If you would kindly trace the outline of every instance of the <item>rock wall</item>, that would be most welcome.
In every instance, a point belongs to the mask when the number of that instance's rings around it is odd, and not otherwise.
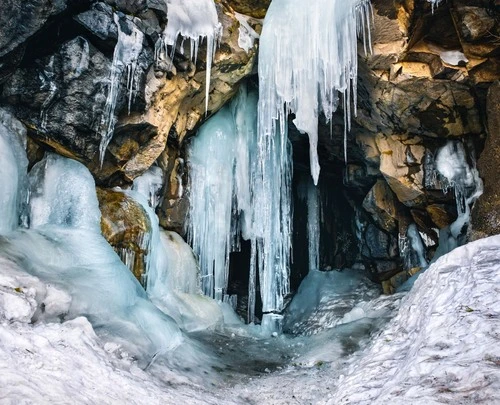
[[[99,184],[103,212],[108,212],[104,189],[117,185],[126,185],[154,164],[164,171],[163,199],[158,210],[161,226],[183,233],[188,204],[186,145],[199,126],[235,94],[240,81],[254,77],[258,42],[246,52],[239,44],[242,17],[259,33],[270,0],[222,0],[215,2],[223,34],[212,65],[208,109],[205,113],[205,50],[201,47],[196,64],[182,52],[180,45],[174,50],[172,63],[155,58],[155,46],[167,21],[168,11],[164,0],[105,0],[101,1],[47,0],[8,0],[0,19],[0,106],[11,110],[28,128],[31,164],[42,157],[45,150],[52,150],[86,163]],[[344,181],[340,191],[353,213],[351,234],[344,237],[358,240],[358,259],[390,292],[404,279],[419,269],[401,260],[401,240],[414,223],[425,241],[425,258],[430,260],[438,242],[438,231],[452,223],[458,217],[454,193],[445,193],[443,183],[435,174],[435,154],[449,139],[463,142],[471,164],[487,143],[479,162],[479,169],[485,181],[485,194],[474,211],[473,227],[475,238],[499,232],[497,184],[498,84],[491,85],[500,78],[500,4],[495,0],[446,0],[432,11],[430,3],[422,0],[373,0],[372,52],[365,55],[361,42],[357,114],[348,138],[348,161],[344,164],[342,136],[329,136],[343,133],[343,113],[339,112],[331,123],[322,123],[320,130],[319,155],[325,177],[322,183],[328,187],[328,176],[342,177]],[[118,88],[115,131],[101,167],[98,154],[101,137],[99,122],[105,111],[110,82],[110,70],[119,32],[113,18],[117,12],[124,24],[136,27],[145,35],[135,74],[138,87],[128,112],[127,83],[124,77]],[[304,137],[291,128],[296,163],[304,166],[308,164]],[[123,236],[108,238],[119,251]],[[348,266],[354,262],[338,258],[330,260]],[[129,235],[133,235],[138,224],[131,223]],[[335,238],[335,231],[329,230],[329,237]]]

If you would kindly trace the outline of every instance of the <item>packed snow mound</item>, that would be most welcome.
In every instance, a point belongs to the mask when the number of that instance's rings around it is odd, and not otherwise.
[[[500,289],[500,236],[495,236],[465,245],[442,257],[419,278],[401,306],[398,314],[374,342],[358,363],[354,364],[350,373],[340,384],[340,388],[328,404],[390,404],[451,403],[455,404],[474,403],[500,403],[500,358],[498,348],[500,344],[500,303],[498,296]]]

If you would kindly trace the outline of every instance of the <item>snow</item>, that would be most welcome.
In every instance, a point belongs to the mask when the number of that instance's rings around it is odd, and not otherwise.
[[[318,119],[321,113],[329,121],[341,102],[343,102],[346,132],[350,127],[351,103],[356,107],[357,67],[357,36],[359,32],[369,40],[371,6],[369,1],[361,0],[320,0],[308,2],[297,0],[273,0],[267,12],[260,40],[259,59],[259,142],[264,143],[266,138],[274,137],[277,128],[285,128],[289,112],[295,114],[294,124],[300,132],[309,135],[311,176],[317,185],[320,169],[317,149],[318,137]]]
[[[4,403],[64,402],[70,397],[72,403],[185,403],[189,404],[208,403],[228,404],[259,403],[285,404],[289,403],[342,404],[498,403],[500,399],[500,377],[498,353],[500,322],[500,305],[497,298],[500,287],[500,235],[468,244],[439,259],[416,282],[414,288],[402,301],[397,315],[371,338],[373,331],[380,330],[381,325],[374,326],[381,314],[337,325],[315,335],[295,338],[278,337],[261,343],[260,351],[267,353],[288,353],[290,359],[277,368],[267,367],[272,373],[263,372],[256,378],[246,378],[231,386],[218,383],[201,385],[182,378],[182,368],[166,367],[158,363],[145,371],[138,367],[137,362],[118,345],[111,342],[106,343],[94,332],[90,323],[82,316],[62,323],[42,323],[28,324],[23,308],[34,308],[32,291],[41,281],[14,268],[7,271],[5,262],[1,262],[2,272],[10,281],[0,277],[0,292],[19,285],[29,293],[11,291],[20,297],[18,318],[7,319],[0,314],[0,391]],[[358,301],[351,310],[342,315],[359,313],[363,305],[366,311],[391,313],[401,300],[401,295],[369,299],[363,304]],[[245,350],[255,350],[246,340]],[[353,291],[344,284],[343,291]],[[316,286],[324,285],[319,279]]]

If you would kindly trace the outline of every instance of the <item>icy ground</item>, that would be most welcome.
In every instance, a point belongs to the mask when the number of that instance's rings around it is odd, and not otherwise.
[[[207,335],[198,344],[211,345],[220,364],[206,379],[189,378],[190,373],[205,374],[200,358],[199,371],[182,367],[182,360],[168,365],[159,363],[144,371],[118,346],[97,336],[88,321],[82,317],[61,323],[29,323],[36,310],[36,293],[42,290],[54,299],[45,302],[54,305],[64,300],[65,294],[22,272],[6,259],[0,262],[0,404],[38,403],[237,404],[243,403],[264,404],[443,404],[500,403],[500,303],[498,299],[500,288],[500,235],[466,245],[441,258],[420,277],[408,295],[402,299],[396,316],[370,339],[370,333],[381,318],[370,317],[394,306],[402,296],[376,298],[346,313],[354,318],[361,313],[362,318],[349,323],[329,321],[337,326],[309,336],[261,340],[233,335]],[[326,303],[320,300],[319,310],[307,310],[309,319],[323,319]],[[213,378],[212,374],[219,374],[219,379]]]

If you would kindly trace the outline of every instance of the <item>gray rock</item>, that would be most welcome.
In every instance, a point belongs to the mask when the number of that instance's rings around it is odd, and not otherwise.
[[[0,14],[0,57],[1,57],[12,51],[42,28],[47,22],[49,18],[65,10],[67,4],[66,0],[2,0],[2,11]]]

